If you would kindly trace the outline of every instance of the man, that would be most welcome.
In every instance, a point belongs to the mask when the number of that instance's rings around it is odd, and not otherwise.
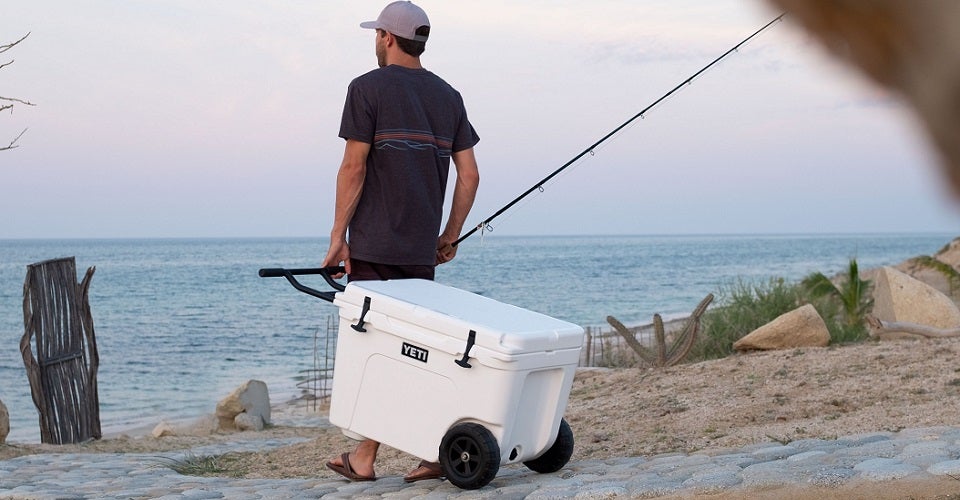
[[[472,147],[480,140],[467,118],[460,94],[440,78],[422,67],[420,60],[431,26],[424,10],[408,1],[397,1],[386,6],[376,21],[362,22],[361,27],[376,30],[376,52],[379,68],[355,79],[349,86],[339,135],[347,141],[337,180],[335,212],[330,244],[323,266],[344,264],[349,281],[413,278],[433,279],[435,265],[453,260],[457,250],[454,246],[473,203],[480,177]],[[351,453],[345,453],[326,464],[329,468],[354,481],[376,479],[373,466],[380,443],[366,439]],[[451,157],[456,167],[456,182],[448,220],[442,232],[443,202]],[[424,462],[404,478],[408,482],[442,477],[439,464]]]

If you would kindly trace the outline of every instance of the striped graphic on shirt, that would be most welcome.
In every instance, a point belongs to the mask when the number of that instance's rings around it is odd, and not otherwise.
[[[421,151],[428,149],[435,149],[439,157],[450,157],[452,147],[452,139],[438,136],[428,131],[404,129],[385,129],[376,131],[374,138],[374,147],[379,150],[388,149]]]

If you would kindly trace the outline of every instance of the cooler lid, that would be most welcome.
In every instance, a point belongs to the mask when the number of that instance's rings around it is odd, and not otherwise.
[[[458,338],[466,338],[470,330],[477,331],[476,344],[485,348],[509,354],[518,354],[581,347],[583,339],[583,327],[540,313],[505,303],[467,291],[432,281],[419,279],[381,281],[357,281],[348,283],[345,290],[337,294],[337,301],[361,307],[366,296],[371,298],[371,310]]]

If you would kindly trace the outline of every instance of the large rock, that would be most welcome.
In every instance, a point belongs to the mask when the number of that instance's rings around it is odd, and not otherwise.
[[[891,267],[884,267],[876,275],[874,286],[874,296],[873,315],[882,321],[911,323],[944,329],[960,327],[960,311],[951,299],[933,287]]]
[[[160,438],[170,436],[195,436],[199,437],[212,435],[218,432],[220,425],[217,416],[212,414],[208,414],[200,417],[192,421],[173,423],[166,421],[161,421],[153,430],[151,434],[156,438]]]
[[[808,304],[784,314],[757,329],[735,342],[733,346],[735,350],[741,351],[756,350],[771,350],[801,347],[818,347],[827,346],[830,341],[830,334],[823,320],[812,305]]]
[[[248,380],[217,404],[216,411],[220,429],[227,430],[234,430],[238,429],[236,421],[237,415],[246,414],[242,419],[242,427],[246,428],[251,421],[251,417],[259,417],[265,425],[270,423],[270,404],[267,386],[264,382],[256,380]]]
[[[264,427],[264,421],[260,416],[247,413],[239,413],[234,420],[234,424],[237,429],[241,431],[261,431]]]
[[[151,433],[152,437],[159,438],[177,435],[177,428],[171,423],[166,421],[162,421],[156,426],[155,426]]]
[[[1,400],[0,402],[0,444],[6,443],[4,442],[9,433],[10,428],[9,425],[9,414],[7,408]]]
[[[915,279],[930,286],[936,290],[948,296],[952,294],[952,285],[948,276],[939,270],[924,264],[916,262],[913,258],[895,266],[895,269],[902,272]],[[882,272],[878,268],[877,273]],[[872,281],[876,282],[875,276]]]

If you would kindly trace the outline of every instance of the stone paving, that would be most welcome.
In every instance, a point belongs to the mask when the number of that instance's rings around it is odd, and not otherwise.
[[[834,440],[807,439],[786,444],[768,443],[703,454],[670,454],[645,457],[574,461],[555,474],[537,474],[521,466],[504,466],[492,482],[479,490],[465,491],[438,479],[405,485],[400,477],[385,477],[373,482],[355,483],[337,479],[248,479],[183,476],[162,465],[165,459],[222,454],[228,451],[248,451],[272,449],[299,442],[302,438],[250,441],[212,445],[174,453],[136,454],[43,454],[23,456],[0,462],[0,498],[29,499],[156,498],[198,499],[365,498],[415,499],[478,498],[552,499],[565,498],[592,499],[625,497],[648,498],[674,494],[709,494],[751,487],[797,485],[839,486],[854,480],[878,481],[960,476],[960,428],[938,427],[848,436]]]

